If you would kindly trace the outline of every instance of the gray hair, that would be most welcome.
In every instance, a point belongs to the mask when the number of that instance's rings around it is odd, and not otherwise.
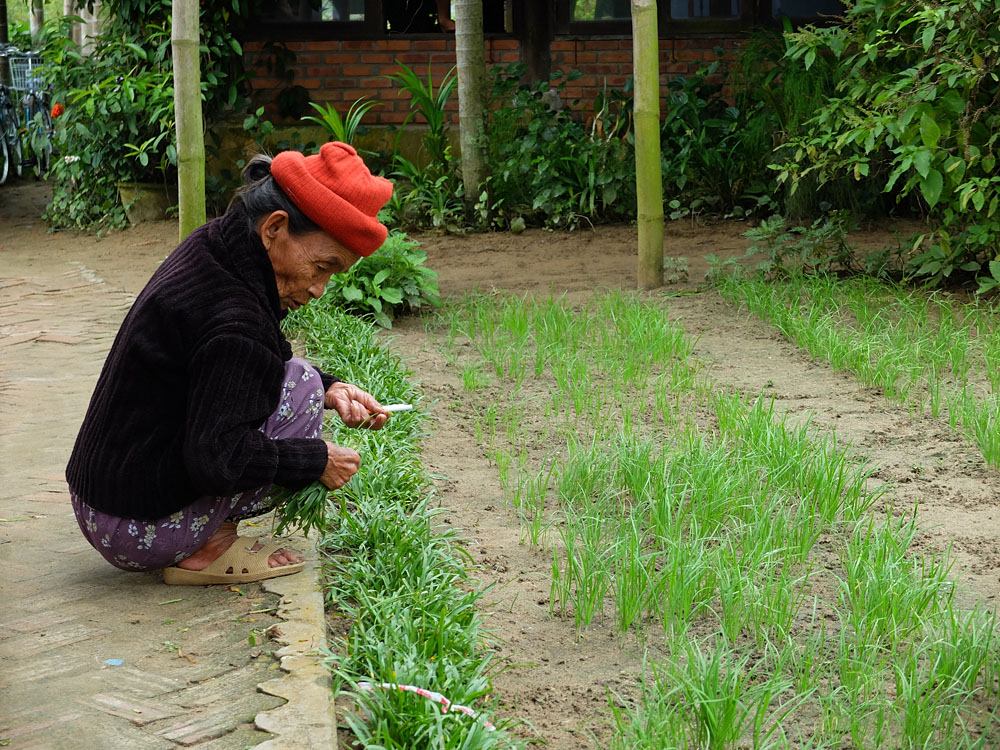
[[[235,191],[234,201],[239,200],[243,203],[247,210],[252,231],[256,231],[257,222],[278,210],[286,212],[289,218],[289,229],[292,234],[300,235],[323,231],[320,227],[303,213],[292,201],[277,183],[270,171],[272,156],[265,154],[256,154],[245,166],[242,173],[244,184]]]

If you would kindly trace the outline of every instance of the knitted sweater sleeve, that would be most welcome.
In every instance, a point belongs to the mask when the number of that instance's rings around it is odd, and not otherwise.
[[[338,378],[323,371],[319,371],[323,385],[325,391],[329,389],[331,385],[337,382],[343,382]]]
[[[271,439],[259,430],[277,406],[284,368],[280,358],[262,344],[242,335],[231,333],[213,336],[198,347],[191,360],[183,452],[185,465],[196,488],[205,494],[228,495],[273,483],[297,490],[320,477],[326,466],[327,452],[324,440],[308,438]]]

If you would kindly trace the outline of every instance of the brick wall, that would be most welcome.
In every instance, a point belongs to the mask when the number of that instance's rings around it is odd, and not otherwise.
[[[366,115],[365,124],[396,125],[403,122],[410,112],[409,97],[384,76],[398,72],[397,61],[404,63],[425,79],[429,67],[436,86],[455,63],[455,39],[451,37],[439,39],[394,39],[291,42],[286,45],[296,56],[291,68],[295,74],[294,83],[309,90],[312,101],[344,104],[337,110],[344,114],[349,104],[362,97],[377,99],[383,103]],[[551,45],[552,71],[578,70],[583,76],[567,83],[562,97],[567,104],[577,100],[584,109],[603,88],[621,88],[632,71],[632,38],[554,40]],[[730,38],[698,38],[680,40],[660,39],[661,86],[678,74],[692,73],[716,57],[713,48],[735,49],[739,40]],[[268,106],[268,116],[277,117],[273,98],[284,84],[265,72],[260,44],[248,42],[245,47],[247,67],[258,70],[253,84],[260,102]],[[511,39],[486,39],[486,66],[520,61],[519,42]],[[448,104],[454,120],[457,116],[457,97]]]

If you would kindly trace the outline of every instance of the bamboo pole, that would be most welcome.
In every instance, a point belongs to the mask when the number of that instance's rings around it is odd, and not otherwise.
[[[663,285],[663,248],[664,226],[660,145],[659,78],[659,50],[656,0],[631,0],[632,17],[636,177],[638,219],[638,265],[637,280],[639,288],[655,288]]]
[[[458,81],[460,144],[462,163],[462,172],[466,209],[471,212],[479,197],[480,190],[486,181],[486,164],[483,155],[485,140],[485,75],[486,71],[482,0],[455,0],[456,60]]]
[[[172,8],[172,49],[174,73],[174,93],[177,140],[179,216],[179,235],[181,240],[206,221],[205,188],[205,157],[201,93],[199,45],[199,0],[174,0]]]

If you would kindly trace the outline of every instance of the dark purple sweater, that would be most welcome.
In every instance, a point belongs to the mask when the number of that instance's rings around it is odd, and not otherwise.
[[[285,363],[293,354],[280,328],[281,311],[273,268],[258,235],[250,228],[245,208],[238,203],[223,216],[194,231],[155,272],[125,318],[99,378],[67,468],[68,485],[85,503],[105,513],[143,520],[158,519],[184,508],[200,495],[226,496],[273,483],[297,490],[319,478],[326,466],[326,447],[322,439],[270,439],[258,430],[279,404]],[[323,374],[325,388],[336,379]]]

